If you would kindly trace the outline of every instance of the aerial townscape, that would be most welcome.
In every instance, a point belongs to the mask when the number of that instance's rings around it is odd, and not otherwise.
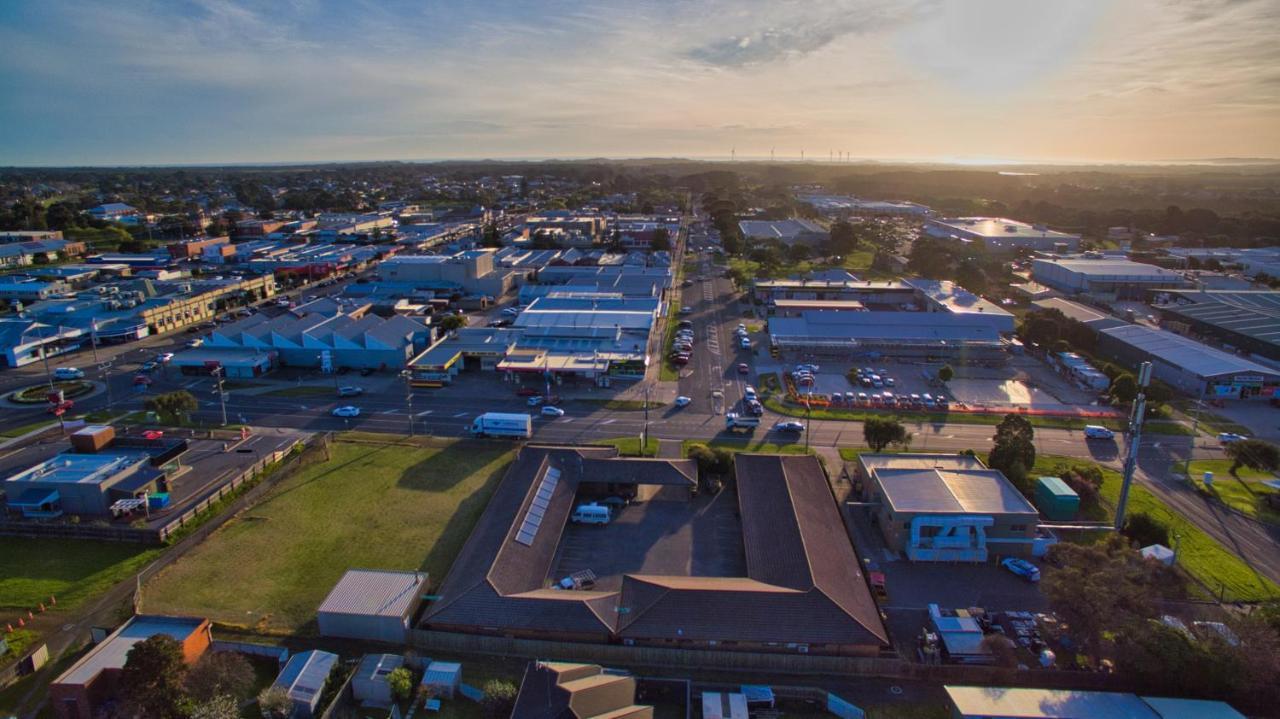
[[[410,719],[1236,719],[1280,716],[1280,109],[1273,0],[1043,4],[985,0],[914,5],[885,2],[525,5],[304,2],[14,2],[0,11],[0,96],[9,101],[0,140],[0,717],[7,719]]]

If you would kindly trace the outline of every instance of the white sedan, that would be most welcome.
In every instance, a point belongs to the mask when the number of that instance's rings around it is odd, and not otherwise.
[[[560,408],[552,406],[543,406],[541,409],[541,415],[549,417],[559,417],[564,415],[565,411]]]
[[[1248,437],[1237,433],[1224,432],[1218,435],[1218,441],[1223,444],[1228,444],[1249,439]]]
[[[790,432],[803,433],[804,427],[803,423],[796,421],[782,421],[773,425],[773,430],[779,432]]]
[[[675,399],[674,403],[676,407],[683,407],[688,406],[691,402],[691,398],[686,396],[679,396]]]
[[[331,413],[333,417],[350,418],[358,417],[360,414],[360,408],[353,406],[341,406],[334,409]]]

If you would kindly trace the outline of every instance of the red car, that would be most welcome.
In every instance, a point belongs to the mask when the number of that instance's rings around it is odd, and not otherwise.
[[[517,390],[516,394],[523,397],[534,396],[541,394],[540,390],[530,387],[522,387]]]
[[[750,370],[749,364],[743,363],[739,363],[737,367],[738,373],[744,375],[749,374]]]

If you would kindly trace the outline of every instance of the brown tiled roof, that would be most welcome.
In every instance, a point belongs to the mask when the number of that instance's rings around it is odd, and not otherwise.
[[[652,719],[653,707],[634,704],[636,685],[632,677],[607,674],[597,665],[548,662],[531,662],[527,667],[512,714],[512,719]]]
[[[695,460],[686,459],[682,460],[646,458],[617,458],[608,460],[594,459],[585,460],[582,467],[583,481],[683,486],[692,486],[697,484],[697,469]]]

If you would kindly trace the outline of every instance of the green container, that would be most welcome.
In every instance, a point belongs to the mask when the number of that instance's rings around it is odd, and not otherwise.
[[[1079,510],[1080,500],[1078,495],[1061,478],[1050,476],[1044,476],[1037,479],[1035,494],[1035,504],[1040,511],[1047,519],[1057,521],[1065,521],[1074,519]]]

